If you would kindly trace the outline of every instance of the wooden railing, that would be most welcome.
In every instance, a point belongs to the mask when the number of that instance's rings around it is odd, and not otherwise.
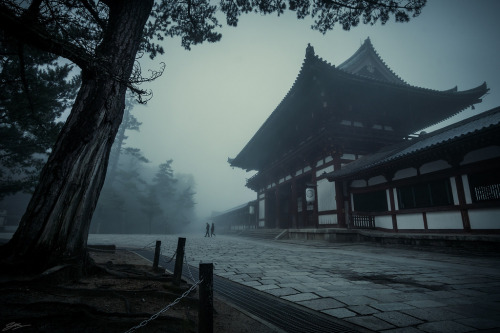
[[[375,229],[375,217],[370,215],[361,215],[355,214],[357,215],[351,215],[350,220],[350,228],[355,229]]]

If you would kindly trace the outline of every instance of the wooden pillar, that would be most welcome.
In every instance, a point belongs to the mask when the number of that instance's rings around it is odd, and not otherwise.
[[[344,195],[343,182],[339,180],[335,182],[335,191],[336,195],[335,196],[337,211],[337,219],[339,227],[344,228],[346,228],[345,214],[344,207]]]
[[[316,163],[315,161],[312,165],[312,183],[316,185],[315,188],[315,193],[313,213],[313,220],[314,226],[315,228],[319,228],[319,224],[318,205],[318,189],[316,181]]]
[[[176,259],[174,268],[173,283],[175,285],[179,286],[181,281],[182,272],[184,256],[185,242],[186,244],[186,238],[180,237],[179,236],[178,241],[176,255]]]
[[[280,224],[280,195],[279,186],[277,182],[275,192],[275,215],[274,228],[279,228]]]
[[[337,219],[339,227],[344,228],[346,227],[346,224],[344,210],[344,203],[343,186],[342,181],[335,181],[335,198],[337,215]],[[334,171],[337,171],[341,169],[341,156],[342,154],[338,152],[331,153],[333,159],[333,163]]]
[[[390,205],[389,209],[391,214],[393,229],[394,232],[398,232],[397,219],[396,213],[396,209],[394,193],[394,189],[391,187],[389,188],[388,188]]]
[[[214,316],[213,295],[213,263],[199,263],[199,279],[202,281],[200,285],[199,292],[198,327],[198,333],[213,333]]]
[[[162,241],[158,240],[156,242],[154,258],[153,265],[153,270],[157,271],[159,266],[159,260],[161,249],[161,242]]]
[[[295,176],[292,176],[291,189],[291,208],[290,206],[291,211],[292,223],[291,227],[295,229],[297,228],[298,214],[297,190],[297,188]]]

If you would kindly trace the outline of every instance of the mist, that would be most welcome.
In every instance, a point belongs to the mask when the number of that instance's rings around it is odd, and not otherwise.
[[[179,39],[165,41],[166,55],[160,59],[166,63],[165,74],[147,87],[155,93],[146,106],[139,106],[134,109],[134,114],[142,124],[140,132],[130,134],[130,144],[139,147],[154,165],[172,157],[176,171],[193,175],[196,184],[196,216],[201,219],[200,226],[211,213],[226,210],[256,198],[256,193],[245,187],[246,180],[256,172],[230,168],[227,159],[236,156],[285,96],[299,73],[308,43],[313,46],[317,55],[334,65],[339,65],[356,51],[364,40],[369,37],[380,56],[392,70],[410,85],[437,90],[446,90],[457,86],[459,90],[468,90],[486,81],[490,91],[475,110],[468,109],[439,127],[500,105],[500,80],[496,56],[499,50],[497,35],[500,27],[496,14],[500,9],[500,3],[496,1],[429,1],[419,16],[406,23],[367,26],[361,25],[349,31],[343,31],[340,26],[324,35],[310,29],[311,20],[299,20],[287,14],[281,17],[252,15],[242,17],[237,28],[222,28],[223,37],[219,43],[197,46],[188,51],[181,48]],[[159,61],[143,61],[142,68],[159,68]]]
[[[310,29],[312,19],[298,20],[291,14],[276,16],[247,15],[242,17],[237,28],[222,27],[222,39],[219,43],[194,46],[190,52],[183,49],[179,38],[164,41],[165,54],[152,61],[144,58],[139,60],[145,76],[148,70],[159,70],[162,61],[167,65],[164,74],[151,83],[144,84],[141,88],[153,90],[152,99],[145,105],[134,105],[130,113],[141,123],[138,131],[127,131],[125,148],[137,148],[149,162],[136,165],[141,180],[134,185],[120,185],[120,194],[131,203],[114,206],[116,213],[103,212],[103,206],[112,207],[112,193],[106,193],[106,184],[90,230],[96,232],[99,221],[111,219],[115,225],[110,232],[164,232],[161,214],[153,217],[151,230],[145,227],[148,219],[135,194],[147,195],[147,184],[151,184],[160,165],[170,160],[174,179],[185,185],[176,187],[176,196],[188,187],[193,193],[193,206],[178,224],[201,233],[205,222],[215,212],[221,212],[255,199],[257,194],[246,187],[246,182],[255,172],[230,167],[227,160],[237,155],[287,94],[300,70],[308,43],[313,46],[317,55],[334,65],[338,65],[351,56],[368,36],[380,56],[397,75],[412,86],[444,91],[457,86],[459,90],[467,90],[486,82],[490,90],[481,103],[440,124],[426,130],[431,130],[479,113],[500,105],[500,76],[497,56],[500,46],[498,40],[500,2],[493,0],[483,1],[451,0],[431,1],[423,9],[421,15],[407,23],[390,22],[385,25],[361,25],[345,32],[339,26],[324,35]],[[163,211],[174,201],[166,198],[161,203]],[[13,205],[10,197],[0,208],[8,209]],[[131,161],[124,157],[121,161],[122,167]],[[120,227],[118,220],[126,223]]]

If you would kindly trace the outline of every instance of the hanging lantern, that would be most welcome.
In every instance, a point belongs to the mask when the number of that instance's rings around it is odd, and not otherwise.
[[[312,187],[307,187],[305,191],[306,202],[309,203],[314,203],[315,199],[315,189]]]

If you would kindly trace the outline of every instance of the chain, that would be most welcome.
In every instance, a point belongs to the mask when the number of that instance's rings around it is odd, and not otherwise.
[[[138,325],[131,328],[127,331],[124,333],[131,333],[140,328],[146,326],[149,322],[154,320],[160,315],[165,312],[178,303],[184,298],[192,292],[199,284],[203,282],[203,280],[200,280],[193,285],[179,297],[170,304],[165,307],[152,316],[148,319],[145,320]]]
[[[165,264],[166,264],[170,263],[176,256],[177,252],[176,250],[173,255],[168,261],[165,259],[163,260],[165,260]],[[160,252],[160,256],[163,249],[163,246]],[[167,256],[162,256],[165,257]]]
[[[186,254],[184,254],[184,258],[185,264],[187,267],[189,274],[190,277],[193,282],[195,282],[195,280],[193,276],[188,263]]]
[[[152,244],[156,243],[156,241],[153,241],[149,243],[141,248],[139,248],[139,250],[144,249],[149,249],[153,248]]]

